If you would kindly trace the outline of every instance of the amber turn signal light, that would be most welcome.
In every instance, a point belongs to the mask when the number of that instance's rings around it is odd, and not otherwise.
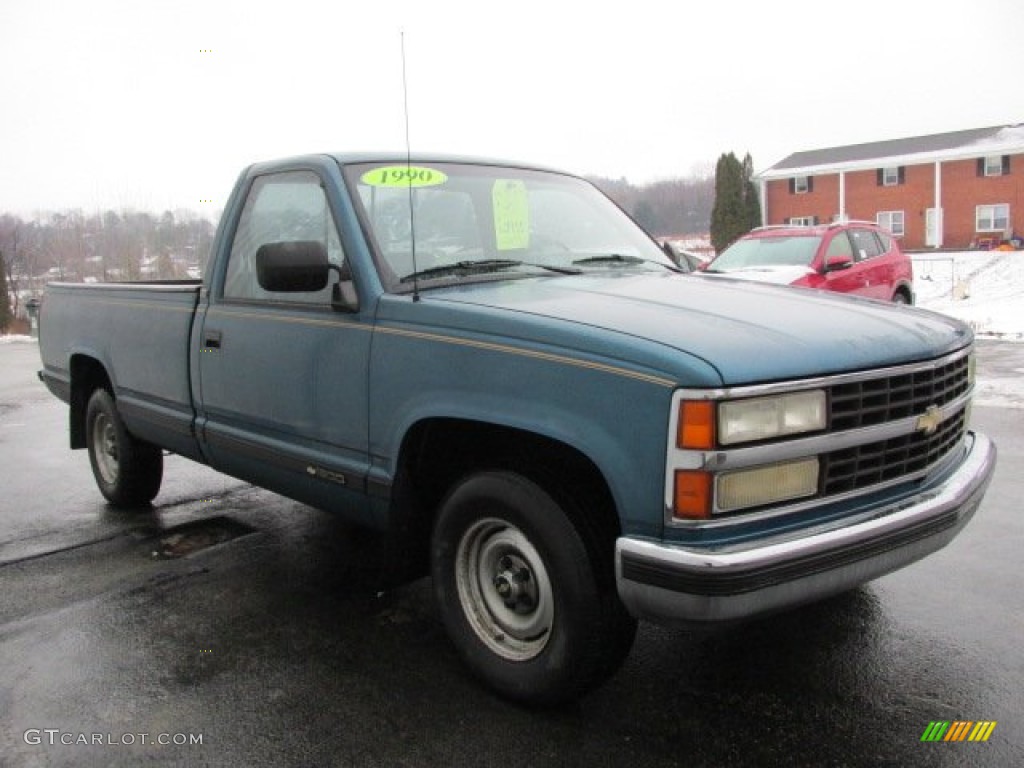
[[[710,449],[714,447],[715,433],[715,404],[710,401],[681,401],[678,417],[677,438],[677,447],[688,449]]]
[[[680,519],[697,520],[709,519],[711,515],[712,483],[712,475],[708,472],[685,470],[676,470],[674,480],[673,516]]]

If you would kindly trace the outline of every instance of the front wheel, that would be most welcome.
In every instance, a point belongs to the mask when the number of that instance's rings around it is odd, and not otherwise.
[[[573,699],[595,687],[616,671],[631,646],[637,625],[618,600],[611,574],[614,541],[589,540],[597,526],[578,525],[543,487],[513,472],[481,472],[460,482],[443,503],[433,534],[432,569],[435,592],[449,634],[472,672],[500,694],[518,701],[547,704]]]
[[[97,389],[89,399],[86,412],[86,441],[94,478],[102,494],[113,506],[130,507],[148,504],[157,494],[161,485],[163,468],[162,453],[158,447],[133,437],[126,429],[111,395],[105,389]]]

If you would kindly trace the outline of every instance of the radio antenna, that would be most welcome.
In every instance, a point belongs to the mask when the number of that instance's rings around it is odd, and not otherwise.
[[[413,189],[411,166],[411,148],[409,126],[408,93],[406,70],[406,59],[404,41],[404,28],[400,32],[402,68],[403,103],[405,126],[406,160],[406,175],[408,187],[408,197],[410,224],[410,240],[413,276],[413,301],[417,303],[420,299],[418,285],[418,269],[416,259],[416,245]]]

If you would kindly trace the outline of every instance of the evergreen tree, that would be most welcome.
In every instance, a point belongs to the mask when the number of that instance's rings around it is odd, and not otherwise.
[[[762,212],[757,187],[753,180],[753,163],[749,151],[744,157],[742,170],[744,182],[743,189],[745,220],[747,231],[762,225]]]
[[[13,320],[11,309],[7,279],[7,264],[2,251],[0,251],[0,333],[6,333],[8,328]]]
[[[716,165],[715,184],[715,199],[712,211],[710,232],[712,245],[718,254],[750,228],[746,224],[744,200],[743,168],[733,152],[729,153],[721,155]]]

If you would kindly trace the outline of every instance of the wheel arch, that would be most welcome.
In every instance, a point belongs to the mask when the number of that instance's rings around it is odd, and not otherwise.
[[[577,524],[587,526],[611,548],[621,528],[615,500],[610,484],[596,463],[579,448],[545,435],[505,425],[459,418],[424,418],[409,429],[402,440],[391,498],[391,528],[414,548],[413,557],[422,567],[426,567],[431,532],[439,507],[449,491],[459,480],[477,471],[508,470],[520,473],[544,488],[565,509],[577,519]]]
[[[70,403],[69,416],[70,448],[75,449],[86,448],[86,415],[88,402],[93,392],[100,387],[114,395],[112,380],[105,367],[97,358],[87,354],[77,353],[71,356],[69,365],[70,375]]]
[[[907,304],[914,305],[914,293],[910,284],[901,282],[894,291],[894,297],[898,294],[902,294],[906,300]]]

